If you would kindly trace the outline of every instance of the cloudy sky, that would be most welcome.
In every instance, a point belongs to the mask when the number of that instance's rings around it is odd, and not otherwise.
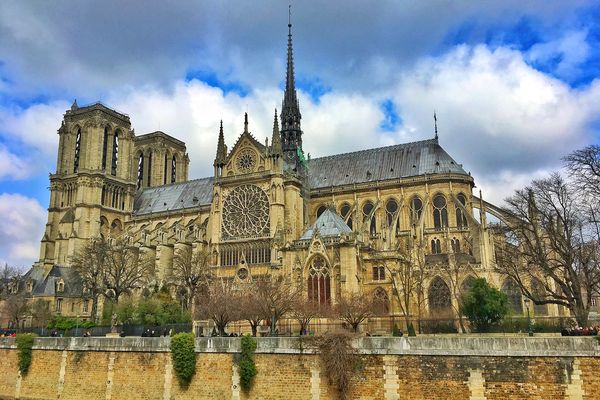
[[[296,69],[303,121],[305,151],[313,157],[433,137],[433,110],[437,112],[441,145],[476,178],[477,189],[497,204],[518,187],[559,167],[561,155],[600,140],[600,5],[591,1],[514,0],[495,1],[305,1],[294,1],[292,12]],[[244,110],[249,112],[251,132],[262,140],[270,134],[274,108],[280,107],[285,68],[288,1],[238,1],[180,0],[176,2],[119,0],[88,1],[0,0],[0,261],[28,267],[37,257],[48,205],[48,173],[54,171],[60,119],[75,98],[81,106],[98,100],[129,115],[137,135],[160,129],[187,142],[190,159],[190,179],[211,175],[219,121],[223,118],[227,143],[231,146],[242,130]]]

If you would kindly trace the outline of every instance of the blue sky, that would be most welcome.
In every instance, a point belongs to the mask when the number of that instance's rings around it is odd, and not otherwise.
[[[474,176],[486,199],[499,203],[515,189],[560,167],[560,157],[573,150],[600,141],[600,3],[591,1],[515,1],[489,2],[461,1],[305,1],[292,3],[296,77],[302,110],[305,150],[313,157],[433,137],[433,111],[437,113],[441,145]],[[190,179],[211,175],[219,121],[223,118],[227,143],[231,146],[241,132],[244,112],[249,112],[251,132],[261,140],[270,135],[273,110],[280,107],[284,80],[287,38],[287,2],[273,0],[260,2],[228,1],[128,2],[105,0],[101,8],[89,2],[7,1],[0,9],[0,221],[0,261],[26,267],[35,261],[46,219],[48,175],[55,168],[58,127],[64,112],[76,98],[80,105],[99,100],[129,115],[137,135],[160,129],[186,142],[191,161]]]

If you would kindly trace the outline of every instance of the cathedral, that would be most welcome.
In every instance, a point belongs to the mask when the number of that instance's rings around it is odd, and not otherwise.
[[[286,82],[280,113],[275,112],[272,132],[251,133],[248,115],[244,116],[243,131],[235,143],[226,144],[221,123],[211,177],[188,180],[189,157],[185,143],[161,131],[136,135],[128,116],[100,103],[79,107],[76,102],[65,113],[60,128],[56,171],[50,175],[50,200],[47,225],[41,242],[39,260],[28,273],[27,289],[33,297],[47,298],[53,311],[66,315],[89,316],[90,309],[69,263],[72,256],[92,238],[123,237],[155,262],[155,281],[167,282],[175,255],[184,249],[208,253],[214,275],[242,282],[266,275],[285,275],[311,299],[322,304],[335,304],[339,297],[349,293],[361,293],[383,301],[386,314],[400,316],[398,271],[406,264],[423,269],[423,312],[431,317],[456,315],[459,294],[476,277],[483,277],[508,294],[511,306],[518,315],[524,312],[523,298],[515,283],[495,274],[494,227],[485,218],[489,213],[502,220],[502,211],[473,194],[474,178],[442,148],[435,126],[431,139],[317,158],[304,158],[302,118],[295,85],[291,25],[288,26]],[[557,315],[554,306],[540,306],[539,315]],[[307,132],[307,141],[316,132]]]

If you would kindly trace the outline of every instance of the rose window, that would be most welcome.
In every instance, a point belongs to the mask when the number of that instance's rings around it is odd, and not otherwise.
[[[236,165],[238,170],[244,173],[248,173],[253,171],[256,163],[256,156],[255,152],[250,149],[243,149],[236,159]]]
[[[255,185],[242,185],[233,190],[227,197],[224,202],[223,209],[222,237],[225,239],[264,237],[269,236],[270,231],[269,222],[269,201],[265,192]]]

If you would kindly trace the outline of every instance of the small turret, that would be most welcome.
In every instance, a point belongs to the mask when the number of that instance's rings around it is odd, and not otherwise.
[[[227,155],[227,149],[224,140],[223,123],[221,119],[220,128],[217,149],[216,157],[214,163],[215,170],[215,174],[217,174],[218,170],[222,169],[225,163]]]
[[[275,113],[274,120],[272,137],[271,142],[271,156],[274,158],[278,158],[282,156],[281,136],[280,135],[278,120],[277,109],[275,109]]]

